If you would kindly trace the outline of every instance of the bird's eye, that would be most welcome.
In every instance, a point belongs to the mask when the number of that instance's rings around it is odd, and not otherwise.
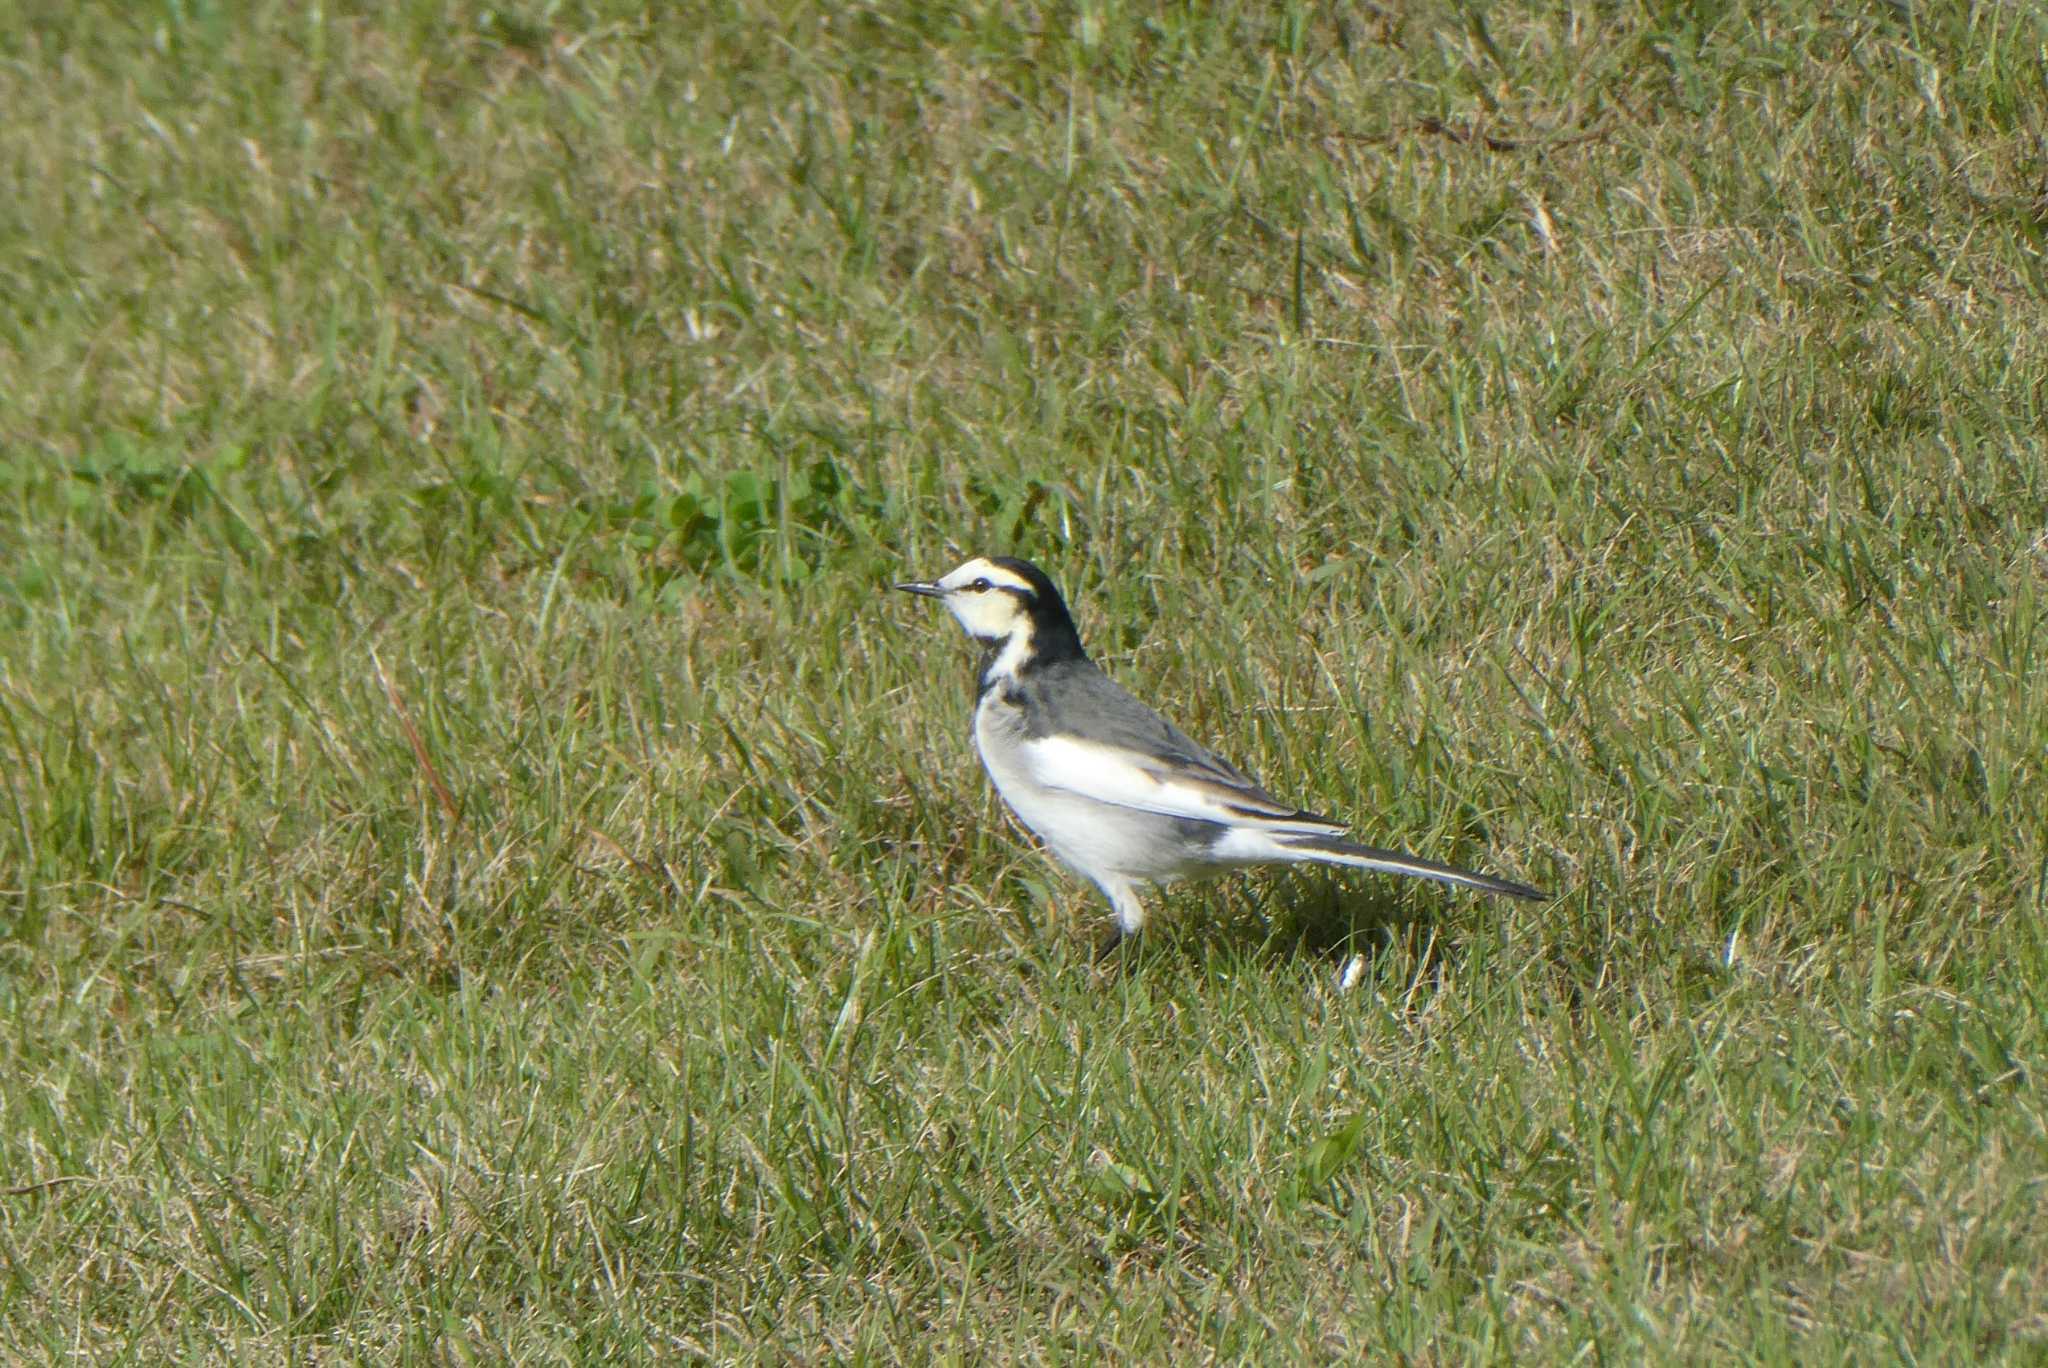
[[[986,577],[977,579],[968,586],[971,591],[977,593],[987,593],[993,586]]]

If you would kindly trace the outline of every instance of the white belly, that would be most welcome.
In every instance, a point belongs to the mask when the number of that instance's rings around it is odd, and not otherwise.
[[[1038,782],[1017,759],[1021,738],[1014,712],[984,703],[975,714],[976,749],[999,794],[1017,816],[1059,860],[1100,886],[1129,881],[1165,882],[1188,875],[1213,872],[1199,855],[1203,842],[1191,840],[1182,820],[1092,800],[1067,789],[1051,789]]]

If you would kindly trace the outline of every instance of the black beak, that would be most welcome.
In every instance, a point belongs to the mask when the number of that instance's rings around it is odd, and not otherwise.
[[[892,589],[923,596],[938,597],[943,596],[945,592],[939,585],[933,582],[912,581],[893,584]]]

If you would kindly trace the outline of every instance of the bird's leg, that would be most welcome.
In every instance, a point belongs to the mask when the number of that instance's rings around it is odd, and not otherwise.
[[[1099,943],[1091,961],[1098,966],[1116,955],[1127,939],[1123,925],[1119,922],[1114,924],[1108,936]]]
[[[1100,963],[1141,930],[1146,920],[1146,914],[1134,887],[1129,882],[1112,882],[1101,885],[1112,905],[1115,921],[1111,936],[1099,947],[1094,962]]]

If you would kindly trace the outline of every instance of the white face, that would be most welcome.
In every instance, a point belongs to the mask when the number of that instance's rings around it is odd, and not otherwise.
[[[1006,639],[1029,626],[1027,604],[1032,588],[1024,578],[983,558],[970,559],[940,579],[934,584],[947,607],[970,636],[985,641]]]

